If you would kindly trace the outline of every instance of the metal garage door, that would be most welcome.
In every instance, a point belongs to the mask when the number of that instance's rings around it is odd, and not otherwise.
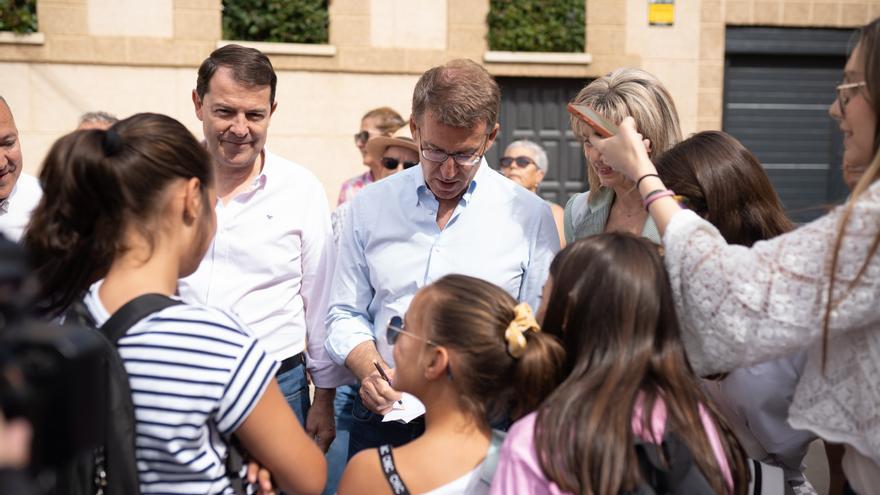
[[[546,149],[549,161],[548,172],[539,190],[540,196],[563,206],[570,196],[586,189],[586,166],[580,142],[573,135],[570,129],[566,104],[590,81],[579,79],[538,78],[496,78],[502,90],[502,104],[499,119],[502,129],[494,147],[487,153],[486,158],[493,168],[498,168],[498,160],[505,147],[513,141],[526,138],[539,143]]]
[[[851,31],[843,30],[727,27],[723,128],[743,142],[763,163],[789,214],[795,221],[804,222],[820,216],[832,204],[838,202],[848,194],[841,178],[842,139],[836,123],[828,115],[828,107],[835,97],[835,86],[841,78]]]

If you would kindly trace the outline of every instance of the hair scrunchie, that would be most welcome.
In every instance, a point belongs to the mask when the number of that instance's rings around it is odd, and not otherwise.
[[[505,331],[505,338],[507,345],[507,351],[514,359],[518,359],[524,355],[526,349],[527,341],[524,335],[526,331],[530,331],[540,332],[540,327],[537,322],[528,303],[518,303],[514,310],[515,315]]]
[[[121,136],[114,130],[111,128],[104,131],[104,135],[102,145],[105,156],[112,157],[121,151],[123,147],[123,141]]]

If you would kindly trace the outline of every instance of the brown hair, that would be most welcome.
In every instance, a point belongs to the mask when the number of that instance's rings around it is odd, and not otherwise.
[[[63,311],[93,283],[105,276],[115,258],[126,249],[123,236],[127,226],[135,226],[152,243],[155,221],[164,206],[163,195],[168,185],[176,179],[199,178],[206,205],[212,205],[207,196],[213,177],[210,157],[205,149],[182,124],[170,117],[142,112],[119,122],[109,129],[76,131],[61,138],[53,144],[43,164],[40,181],[44,194],[34,211],[23,241],[40,285],[37,304],[39,312],[55,315]],[[210,206],[203,211],[210,214]]]
[[[650,156],[655,156],[665,151],[682,139],[678,115],[672,98],[669,92],[657,78],[644,70],[632,68],[621,68],[591,82],[578,93],[572,103],[588,106],[604,117],[618,125],[626,116],[631,116],[635,119],[638,130],[651,144]],[[570,122],[573,133],[583,141],[588,134],[587,125],[576,117],[570,115]],[[598,190],[600,182],[593,167],[588,167],[588,177],[589,189],[594,192]]]
[[[750,246],[760,240],[768,239],[791,230],[795,227],[785,214],[780,200],[763,168],[755,156],[737,140],[728,134],[718,131],[704,131],[696,134],[676,145],[661,155],[656,161],[656,167],[666,186],[688,199],[687,206],[716,226],[728,243]]]
[[[719,433],[724,453],[734,479],[734,493],[744,493],[748,484],[744,456],[735,438],[705,396],[686,359],[668,278],[656,245],[630,234],[606,233],[578,240],[561,251],[551,265],[552,287],[544,322],[545,331],[561,336],[567,354],[567,377],[539,409],[535,429],[535,447],[543,473],[564,491],[585,494],[603,494],[634,490],[642,480],[632,427],[632,417],[639,397],[644,412],[641,419],[646,432],[651,432],[651,412],[661,397],[667,409],[666,431],[675,432],[691,452],[695,463],[716,493],[728,493],[728,488],[701,419],[701,407],[709,413]]]
[[[839,256],[843,241],[845,231],[858,199],[876,180],[880,179],[880,126],[875,126],[875,138],[874,143],[875,157],[853,190],[842,214],[832,255],[826,305],[823,321],[822,340],[822,362],[823,372],[826,363],[831,313],[836,304],[834,293]],[[869,100],[876,120],[880,114],[880,56],[880,16],[857,31],[858,43],[864,63],[865,82]],[[880,245],[880,232],[873,240],[861,267],[840,300],[857,284],[864,274],[871,260],[875,256]]]
[[[379,107],[369,111],[363,116],[361,120],[374,119],[377,121],[377,127],[383,136],[389,137],[406,124],[402,117],[395,111],[389,107]]]
[[[428,70],[419,79],[413,92],[412,117],[416,123],[420,124],[426,111],[430,111],[435,119],[445,125],[460,128],[471,128],[482,122],[486,124],[486,133],[491,132],[496,124],[500,106],[501,94],[498,84],[484,67],[468,59],[457,59]]]
[[[202,63],[198,70],[196,90],[199,99],[203,99],[208,92],[211,79],[219,67],[225,67],[231,69],[233,78],[236,82],[252,88],[270,86],[270,105],[274,103],[277,81],[277,77],[271,62],[265,54],[255,48],[248,48],[235,44],[230,44],[214,50]]]
[[[503,419],[506,413],[514,420],[534,410],[561,380],[565,352],[556,338],[543,332],[525,331],[526,344],[525,353],[517,359],[508,354],[505,330],[514,319],[517,302],[504,290],[486,281],[465,275],[447,275],[430,285],[425,319],[429,338],[454,353],[450,366],[454,384],[459,391],[462,405],[472,411],[477,418]]]

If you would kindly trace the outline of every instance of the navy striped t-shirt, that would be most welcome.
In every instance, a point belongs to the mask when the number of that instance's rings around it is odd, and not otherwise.
[[[128,374],[133,395],[136,425],[136,454],[142,494],[232,494],[224,462],[227,449],[225,438],[230,436],[250,414],[279,366],[259,345],[257,341],[240,321],[218,309],[192,305],[176,305],[157,312],[132,327],[119,342],[119,351]],[[95,284],[86,296],[85,303],[99,326],[110,317],[97,296],[99,284]]]

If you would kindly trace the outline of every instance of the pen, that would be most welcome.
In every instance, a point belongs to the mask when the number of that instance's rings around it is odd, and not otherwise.
[[[391,387],[391,382],[389,378],[383,369],[379,364],[378,361],[373,361],[374,365],[383,380],[384,379]],[[403,405],[402,399],[398,399],[397,402],[399,405]]]

